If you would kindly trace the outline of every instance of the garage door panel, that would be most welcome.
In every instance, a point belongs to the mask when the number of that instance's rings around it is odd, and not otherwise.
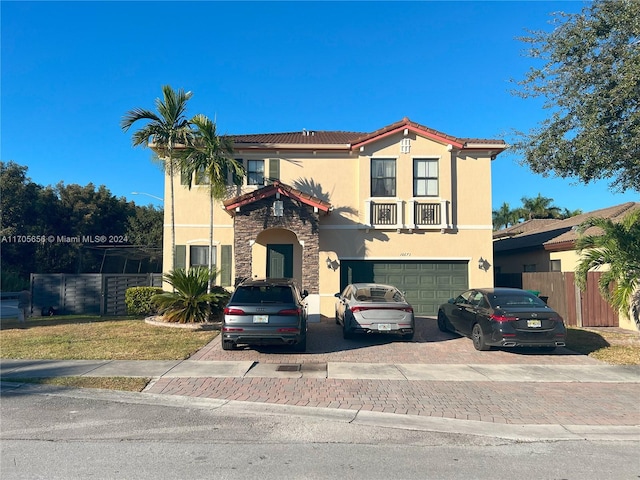
[[[341,289],[349,283],[358,282],[376,282],[394,285],[400,290],[405,292],[407,300],[412,304],[417,315],[436,315],[438,306],[468,288],[468,263],[463,261],[383,261],[379,260],[365,261],[355,261],[343,260],[341,264]]]

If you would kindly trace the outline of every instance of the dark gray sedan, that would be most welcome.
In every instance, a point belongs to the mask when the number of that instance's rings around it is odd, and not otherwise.
[[[401,335],[403,339],[409,340],[413,338],[415,330],[415,322],[413,308],[405,299],[403,294],[395,286],[373,283],[357,283],[348,285],[341,293],[334,294],[337,299],[335,310],[335,317],[336,323],[342,325],[344,338],[351,338],[354,334],[363,333],[376,333]]]
[[[441,305],[438,312],[438,326],[441,331],[450,331],[472,338],[474,347],[478,350],[489,350],[492,346],[507,347],[536,347],[550,351],[565,344],[566,330],[562,317],[537,296],[525,290],[512,288],[486,288],[469,290]]]

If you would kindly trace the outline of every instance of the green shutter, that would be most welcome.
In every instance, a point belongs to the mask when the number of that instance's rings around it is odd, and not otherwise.
[[[189,174],[184,170],[186,169],[181,169],[180,175],[180,179],[181,185],[189,185],[191,179]]]
[[[275,158],[275,159],[271,158],[273,159],[269,159],[269,181],[272,182],[279,180],[280,180],[280,159]]]
[[[176,245],[175,250],[174,269],[181,268],[186,268],[186,245]]]
[[[238,175],[234,168],[232,179],[232,184],[237,186],[241,186],[243,185],[244,175]],[[244,171],[244,164],[242,159],[238,158],[239,159],[235,159],[242,167],[243,173]]]
[[[221,286],[231,286],[232,270],[232,245],[221,245],[221,257],[220,276]]]

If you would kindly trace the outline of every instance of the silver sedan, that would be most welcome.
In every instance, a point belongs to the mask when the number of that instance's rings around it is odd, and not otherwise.
[[[415,330],[415,320],[412,306],[406,301],[403,294],[395,286],[373,283],[356,283],[348,285],[341,293],[334,294],[337,299],[335,309],[335,320],[337,324],[342,325],[344,338],[348,339],[359,333],[376,333],[401,335],[404,340],[412,340]]]

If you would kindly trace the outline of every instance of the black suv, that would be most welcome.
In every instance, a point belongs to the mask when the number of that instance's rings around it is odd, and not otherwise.
[[[226,350],[233,350],[238,344],[257,345],[292,345],[296,351],[304,352],[306,348],[307,332],[307,306],[302,300],[309,294],[305,291],[301,292],[292,279],[280,278],[268,278],[246,280],[236,287],[224,311],[224,318],[221,330],[222,348]]]

